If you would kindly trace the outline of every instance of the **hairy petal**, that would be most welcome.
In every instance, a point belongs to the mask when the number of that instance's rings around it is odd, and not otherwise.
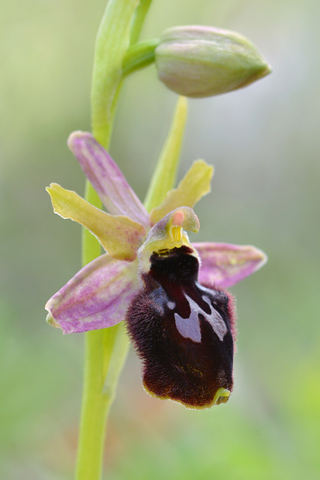
[[[68,143],[69,147],[79,162],[81,167],[95,189],[104,205],[111,214],[116,215],[125,215],[148,228],[149,224],[149,217],[145,208],[129,185],[120,169],[108,153],[95,139],[90,133],[86,132],[76,131],[69,136]]]
[[[241,246],[223,243],[193,243],[192,245],[197,251],[201,259],[201,265],[199,273],[199,283],[212,283],[220,287],[225,288],[232,286],[246,277],[252,274],[263,266],[267,262],[267,257],[265,253],[253,246]]]
[[[143,226],[124,216],[113,216],[98,209],[83,199],[74,192],[65,189],[59,185],[52,183],[47,189],[50,196],[55,213],[59,214],[63,218],[69,218],[79,223],[85,227],[96,236],[103,247],[111,256],[120,260],[126,260],[131,261],[136,258],[136,252],[140,245],[145,234],[145,230]]]
[[[181,206],[187,206],[192,208],[203,196],[209,193],[211,189],[210,185],[213,172],[213,167],[209,165],[203,160],[196,160],[193,164],[179,184],[177,188],[169,191],[165,199],[161,205],[152,210],[150,216],[152,224],[154,224],[163,218],[167,214],[173,210]]]
[[[136,262],[129,263],[113,259],[108,255],[104,254],[88,264],[82,269],[61,289],[48,301],[45,307],[48,312],[47,321],[50,325],[61,328],[64,334],[82,332],[110,327],[120,322],[124,319],[129,304],[137,292]]]

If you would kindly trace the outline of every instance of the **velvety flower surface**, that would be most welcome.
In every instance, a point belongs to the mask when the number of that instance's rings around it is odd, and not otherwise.
[[[176,189],[170,191],[162,204],[148,213],[125,179],[121,171],[103,147],[97,143],[90,133],[76,132],[70,136],[68,144],[107,209],[108,213],[95,208],[76,194],[52,183],[48,189],[55,212],[65,218],[69,218],[88,228],[98,239],[107,252],[84,267],[46,303],[48,323],[62,329],[63,333],[73,333],[110,327],[126,319],[129,334],[143,362],[145,389],[160,398],[170,398],[193,408],[201,408],[227,401],[232,385],[233,342],[235,329],[234,309],[230,295],[223,290],[258,270],[267,261],[264,253],[252,246],[240,246],[221,243],[190,243],[187,231],[198,232],[199,221],[192,208],[203,195],[209,192],[213,169],[201,160],[195,162]]]

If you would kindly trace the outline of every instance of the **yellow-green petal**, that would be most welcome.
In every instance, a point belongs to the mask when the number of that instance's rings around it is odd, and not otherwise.
[[[88,229],[92,234],[96,236],[103,247],[113,258],[121,260],[133,261],[136,257],[137,251],[145,234],[145,228],[140,224],[124,216],[113,216],[102,211],[96,208],[72,191],[65,189],[59,185],[52,183],[47,189],[50,196],[55,213],[59,214],[62,218],[69,218],[79,223]]]
[[[154,208],[151,212],[150,217],[152,224],[156,223],[168,213],[173,210],[181,206],[187,206],[191,208],[205,195],[209,193],[211,189],[210,184],[214,169],[203,160],[196,160],[193,164],[176,189],[169,191],[163,203],[158,207]]]

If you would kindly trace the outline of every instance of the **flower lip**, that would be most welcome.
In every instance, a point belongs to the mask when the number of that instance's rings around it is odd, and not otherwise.
[[[197,281],[199,268],[199,259],[195,250],[188,246],[184,245],[182,247],[170,249],[164,252],[153,252],[150,258],[150,270],[148,273],[153,279],[165,285],[168,281],[174,284],[188,284]]]
[[[199,260],[192,255],[193,248],[186,245],[179,248],[169,249],[165,252],[153,253],[150,259],[150,271],[142,274],[143,284],[131,303],[126,315],[127,328],[130,336],[143,363],[143,381],[145,389],[151,394],[159,398],[168,398],[183,404],[189,408],[206,408],[212,405],[226,402],[233,386],[232,368],[233,364],[233,337],[231,309],[232,299],[222,291],[199,285],[198,280]]]

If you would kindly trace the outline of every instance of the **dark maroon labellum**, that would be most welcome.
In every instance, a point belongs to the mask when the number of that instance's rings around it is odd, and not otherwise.
[[[233,336],[234,324],[232,300],[226,292],[210,288],[197,283],[199,263],[191,248],[184,246],[183,247],[155,253],[150,257],[151,265],[149,273],[142,276],[145,287],[134,298],[127,312],[126,320],[129,334],[143,362],[143,381],[146,388],[152,395],[163,398],[169,398],[192,408],[204,408],[220,402],[215,399],[216,394],[220,388],[231,391],[233,384],[232,372],[233,364]]]

